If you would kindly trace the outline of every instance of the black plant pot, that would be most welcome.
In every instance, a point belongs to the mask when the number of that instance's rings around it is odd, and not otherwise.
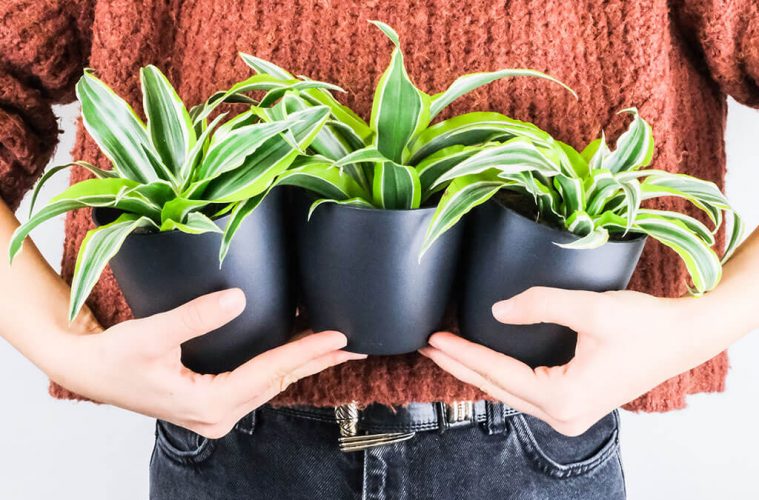
[[[292,334],[295,304],[285,227],[286,218],[284,193],[275,189],[240,226],[221,269],[219,269],[218,256],[221,234],[189,235],[178,231],[129,235],[119,252],[111,261],[111,268],[136,318],[145,317],[175,308],[201,295],[233,287],[240,287],[246,295],[247,305],[242,314],[230,323],[203,336],[190,340],[182,345],[182,361],[188,368],[200,373],[219,373],[231,370],[260,353],[285,343]],[[113,214],[97,208],[93,216],[96,222],[103,223],[113,218]],[[223,228],[229,220],[226,216],[216,222]]]
[[[412,352],[426,345],[429,335],[441,327],[452,295],[462,233],[461,228],[455,228],[444,235],[428,251],[420,262],[418,257],[427,227],[434,212],[434,208],[411,210],[378,210],[328,204],[319,205],[308,222],[307,213],[313,199],[300,191],[296,196],[297,255],[301,302],[311,326],[315,331],[334,330],[343,332],[348,338],[348,351],[374,355],[392,355]]]
[[[586,250],[572,250],[559,247],[555,243],[567,244],[578,238],[567,232],[536,222],[493,200],[475,209],[469,221],[466,256],[462,271],[463,284],[459,310],[459,322],[462,336],[520,360],[533,367],[563,365],[575,355],[576,335],[572,330],[555,324],[545,323],[530,325],[505,325],[495,320],[490,309],[494,303],[511,297],[533,286],[546,286],[567,289],[598,291],[618,290],[626,288],[644,247],[646,237],[637,237],[622,241],[611,241],[596,249]]]

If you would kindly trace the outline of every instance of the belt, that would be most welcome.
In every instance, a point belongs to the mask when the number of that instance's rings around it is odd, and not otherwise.
[[[407,405],[394,407],[376,404],[360,409],[355,402],[332,408],[326,407],[282,407],[265,409],[287,414],[291,416],[337,424],[340,432],[339,447],[344,452],[358,451],[405,441],[414,437],[417,432],[434,431],[444,432],[448,430],[476,425],[484,425],[489,433],[501,432],[507,418],[521,413],[503,404],[487,401],[455,401],[451,403],[412,403]]]

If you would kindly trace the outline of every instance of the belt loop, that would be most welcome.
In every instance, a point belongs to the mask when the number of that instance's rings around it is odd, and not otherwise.
[[[489,401],[486,401],[486,428],[489,435],[498,434],[506,432],[507,427],[506,422],[506,416],[505,406],[501,403]]]
[[[235,429],[240,431],[249,435],[253,435],[255,430],[256,422],[256,416],[257,410],[254,410],[245,416],[235,425]]]

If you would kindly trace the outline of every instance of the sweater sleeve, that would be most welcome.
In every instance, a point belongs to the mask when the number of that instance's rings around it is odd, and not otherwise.
[[[90,37],[94,0],[1,0],[0,5],[0,196],[12,209],[17,206],[25,192],[31,188],[49,160],[57,144],[58,126],[51,104],[71,102],[74,96],[74,86],[89,57]]]
[[[685,37],[690,38],[695,49],[701,53],[711,75],[724,93],[749,106],[759,107],[759,0],[675,0],[673,13]]]

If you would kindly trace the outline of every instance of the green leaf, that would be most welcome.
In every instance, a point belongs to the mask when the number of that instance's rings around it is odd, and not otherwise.
[[[430,111],[432,119],[455,100],[464,95],[480,87],[500,79],[511,77],[527,76],[546,79],[559,85],[566,89],[576,97],[576,93],[569,87],[560,81],[546,74],[536,71],[528,69],[502,69],[502,70],[491,72],[483,72],[463,75],[455,80],[447,90],[433,96]]]
[[[383,31],[395,45],[389,66],[381,77],[375,91],[370,123],[375,132],[374,143],[379,151],[392,161],[401,164],[406,162],[409,141],[426,128],[430,121],[430,98],[417,88],[410,79],[405,67],[397,34],[387,24],[377,21],[370,21]]]
[[[619,113],[629,113],[633,115],[633,120],[627,130],[619,138],[616,144],[615,150],[606,156],[603,162],[603,166],[613,172],[620,172],[638,169],[649,165],[653,157],[654,149],[654,142],[653,133],[650,125],[643,120],[635,108],[628,108]]]
[[[561,169],[554,151],[537,147],[527,139],[517,137],[504,143],[482,148],[479,152],[464,160],[438,177],[433,187],[457,177],[481,173],[491,169],[497,169],[501,174],[508,175],[526,171],[535,171],[547,176],[553,176],[561,173]]]
[[[602,246],[608,242],[609,238],[609,231],[604,227],[599,227],[592,230],[583,236],[572,242],[567,244],[553,243],[562,248],[573,250],[585,250],[594,249]]]
[[[89,71],[86,71],[76,86],[76,93],[81,105],[83,124],[90,135],[113,164],[115,169],[122,177],[140,182],[148,182],[167,177],[161,172],[156,172],[145,151],[153,149],[144,125],[129,105]]]
[[[263,75],[267,75],[281,79],[286,80],[294,79],[295,76],[275,64],[247,53],[240,52],[239,54],[242,60],[252,69],[258,73]]]
[[[184,104],[166,77],[159,69],[152,65],[148,65],[140,70],[143,96],[143,103],[145,114],[148,120],[148,131],[155,149],[163,165],[167,166],[172,174],[179,174],[189,151],[194,145],[196,137],[191,118]]]
[[[503,187],[505,181],[491,174],[481,174],[457,178],[452,181],[444,193],[437,207],[426,233],[419,258],[420,260],[439,237],[455,225],[460,219],[474,208],[488,200]]]
[[[185,190],[193,180],[193,173],[210,145],[210,139],[211,135],[220,121],[225,118],[226,113],[223,113],[211,122],[203,131],[192,148],[187,155],[185,160],[178,173],[178,178],[181,183],[182,190]]]
[[[223,233],[222,229],[207,216],[199,212],[190,212],[183,223],[176,220],[170,219],[163,221],[160,227],[160,231],[164,232],[178,230],[185,233],[194,235],[208,233]]]
[[[368,197],[359,185],[348,175],[327,163],[306,165],[291,168],[279,176],[276,181],[276,185],[286,185],[299,187],[307,190],[320,197],[338,200],[343,200],[358,197]]]
[[[487,146],[488,145],[469,146],[455,145],[440,150],[421,161],[416,167],[419,174],[423,193],[423,197],[428,196],[434,192],[433,186],[443,187],[444,183],[438,183],[437,180],[448,171]]]
[[[709,244],[700,238],[678,219],[667,218],[659,214],[639,213],[636,223],[636,227],[676,252],[684,262],[693,282],[695,293],[700,294],[713,289],[719,283],[722,273],[721,261]]]
[[[379,208],[392,209],[414,209],[419,208],[421,201],[421,186],[418,173],[414,168],[397,164],[392,162],[384,162],[375,165],[373,194],[374,202]]]
[[[209,202],[204,200],[200,200],[178,197],[169,201],[164,204],[161,213],[161,230],[163,230],[164,225],[170,221],[179,222],[184,221],[191,213],[203,207],[207,206]]]
[[[246,200],[236,203],[230,215],[223,233],[219,254],[219,265],[220,269],[228,253],[233,238],[242,223],[260,204],[271,190],[267,190]]]
[[[131,214],[123,214],[114,222],[89,231],[83,241],[78,254],[71,285],[71,296],[68,316],[70,322],[75,319],[98,280],[104,269],[113,256],[118,252],[125,239],[138,228],[155,227],[154,223],[151,219]]]
[[[454,117],[431,126],[422,132],[413,142],[410,148],[411,156],[408,165],[416,165],[425,158],[445,148],[456,145],[475,145],[491,141],[496,139],[503,140],[515,137],[523,137],[540,146],[549,146],[554,142],[549,134],[532,124],[509,118],[499,113],[489,112],[473,112]]]
[[[302,93],[305,98],[316,105],[324,105],[328,106],[333,117],[342,125],[349,128],[354,135],[359,138],[362,143],[367,143],[371,139],[373,132],[367,123],[350,108],[338,102],[328,91],[319,89],[315,90],[309,90]]]
[[[308,220],[310,220],[313,214],[318,207],[325,204],[333,204],[345,206],[350,206],[358,208],[372,209],[376,207],[363,198],[352,198],[345,200],[325,199],[321,199],[314,201],[309,210],[308,216]]]
[[[581,211],[585,212],[585,194],[581,180],[574,178],[558,175],[553,178],[554,184],[560,195],[563,203],[563,208],[564,216],[568,218],[576,212]]]
[[[589,174],[589,165],[583,156],[575,149],[570,145],[560,141],[556,141],[556,144],[563,153],[562,161],[567,163],[574,177],[581,178],[586,178]]]
[[[271,185],[275,178],[287,169],[297,157],[300,152],[281,136],[274,136],[261,145],[252,155],[248,156],[240,167],[221,175],[208,184],[203,194],[205,199],[223,203],[241,201],[255,196],[263,192]],[[290,115],[289,119],[294,123],[289,129],[301,150],[308,147],[328,118],[329,112],[326,107],[315,107]]]
[[[298,123],[300,116],[294,114],[292,119],[269,123],[260,123],[244,126],[233,130],[220,139],[214,136],[206,155],[197,171],[197,179],[201,181],[212,179],[222,174],[236,169],[244,163],[247,157],[254,154],[265,142]]]
[[[30,214],[33,213],[39,194],[42,188],[54,175],[63,170],[68,169],[74,166],[78,166],[87,170],[97,178],[112,178],[117,177],[118,173],[111,171],[103,170],[85,161],[74,161],[69,163],[53,167],[47,170],[38,181],[34,189],[30,205]]]

